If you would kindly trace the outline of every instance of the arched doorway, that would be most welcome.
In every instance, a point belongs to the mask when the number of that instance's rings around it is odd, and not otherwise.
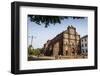
[[[68,50],[66,50],[66,55],[68,55]]]
[[[75,55],[75,48],[72,48],[72,54]]]

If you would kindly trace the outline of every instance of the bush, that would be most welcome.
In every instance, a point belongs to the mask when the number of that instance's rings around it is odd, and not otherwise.
[[[40,49],[39,48],[35,49],[31,49],[29,46],[28,51],[28,55],[32,55],[39,56],[40,54]]]
[[[40,50],[38,49],[34,49],[33,51],[33,55],[37,56],[40,55]]]

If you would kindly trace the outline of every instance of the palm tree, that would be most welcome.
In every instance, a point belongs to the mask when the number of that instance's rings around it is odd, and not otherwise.
[[[83,19],[85,17],[79,17],[65,16],[50,16],[44,15],[46,16],[42,15],[29,15],[27,16],[31,18],[29,19],[33,22],[34,22],[39,25],[44,24],[45,24],[45,27],[47,27],[51,24],[55,24],[54,25],[57,23],[59,23],[60,24],[62,20],[70,18],[77,19]]]

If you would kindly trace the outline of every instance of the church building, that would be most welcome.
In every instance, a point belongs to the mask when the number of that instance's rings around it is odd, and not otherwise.
[[[81,50],[80,46],[81,48],[80,43],[80,36],[77,31],[76,28],[71,25],[72,26],[68,26],[66,30],[62,32],[52,39],[47,41],[44,45],[43,50],[44,48],[44,52],[43,52],[45,56],[59,56],[57,55],[65,56],[69,56],[76,55],[80,54]]]

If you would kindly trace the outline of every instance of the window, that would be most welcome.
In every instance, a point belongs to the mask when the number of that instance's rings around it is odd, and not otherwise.
[[[83,43],[83,40],[82,41]]]
[[[85,44],[85,47],[87,47],[87,44]]]
[[[84,49],[82,49],[83,54],[84,53]]]
[[[87,54],[87,50],[86,48],[86,52]]]
[[[67,41],[66,44],[67,46]]]
[[[87,39],[84,40],[87,41]]]
[[[84,47],[83,43],[81,46]]]
[[[72,46],[74,46],[74,43],[72,43]]]

